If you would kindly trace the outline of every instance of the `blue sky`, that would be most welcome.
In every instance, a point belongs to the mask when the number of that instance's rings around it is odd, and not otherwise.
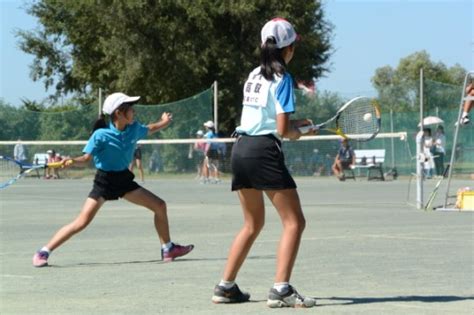
[[[457,63],[468,70],[474,70],[474,0],[420,0],[416,1],[404,0],[324,0],[324,5],[327,19],[335,25],[333,43],[335,51],[331,59],[331,73],[317,82],[317,89],[335,91],[348,96],[373,94],[373,89],[370,80],[377,68],[387,65],[396,67],[400,59],[418,51],[426,50],[434,62],[441,62],[450,67]],[[22,10],[24,1],[0,0],[0,24],[1,28],[0,53],[0,98],[13,105],[19,105],[22,98],[39,101],[45,99],[48,94],[41,82],[33,82],[29,76],[29,66],[34,58],[22,52],[19,48],[13,33],[15,29],[31,30],[37,27],[37,21]]]

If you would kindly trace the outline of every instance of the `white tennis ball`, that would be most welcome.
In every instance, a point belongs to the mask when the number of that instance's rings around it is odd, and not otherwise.
[[[364,121],[369,122],[371,120],[372,116],[372,114],[370,113],[366,113],[365,115],[364,113],[363,119]]]

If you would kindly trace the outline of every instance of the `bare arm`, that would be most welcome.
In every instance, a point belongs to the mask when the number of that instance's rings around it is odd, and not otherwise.
[[[291,140],[296,140],[300,138],[303,134],[300,132],[298,128],[303,126],[312,125],[312,121],[308,119],[304,119],[292,120],[289,119],[290,113],[282,113],[277,115],[277,131],[280,136],[284,138],[287,138]],[[316,132],[314,129],[305,134],[315,134]]]
[[[89,162],[92,158],[92,155],[87,153],[83,155],[78,157],[72,158],[67,158],[67,157],[60,161],[62,162],[63,167],[67,167],[72,165],[75,164],[85,164]]]
[[[148,135],[150,135],[168,126],[172,121],[172,114],[167,112],[164,112],[161,117],[161,119],[157,122],[149,124],[148,127],[149,128]]]

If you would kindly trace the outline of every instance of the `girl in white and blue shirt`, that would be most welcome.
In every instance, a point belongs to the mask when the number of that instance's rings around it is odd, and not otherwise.
[[[298,128],[312,123],[308,119],[296,120],[290,119],[290,115],[295,111],[293,88],[294,84],[291,75],[286,71],[286,67],[293,57],[297,35],[290,23],[284,19],[278,18],[267,22],[261,32],[262,43],[260,65],[250,73],[243,89],[243,106],[240,126],[236,130],[238,137],[232,151],[232,190],[237,191],[244,214],[244,223],[231,246],[222,281],[214,288],[213,303],[228,303],[245,302],[249,300],[250,295],[241,291],[235,282],[237,274],[260,231],[264,225],[265,212],[264,205],[264,194],[268,197],[277,210],[283,225],[283,231],[277,251],[277,268],[273,286],[270,290],[267,302],[268,307],[313,307],[316,300],[299,295],[289,282],[305,225],[305,221],[295,183],[285,164],[281,138],[297,139],[302,135]]]

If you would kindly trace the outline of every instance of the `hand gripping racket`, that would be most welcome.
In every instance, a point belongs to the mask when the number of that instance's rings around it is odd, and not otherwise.
[[[315,125],[303,126],[299,128],[300,132],[304,134],[312,130],[325,130],[337,134],[344,138],[356,141],[364,142],[373,139],[377,135],[380,130],[381,124],[381,110],[376,100],[361,96],[352,99],[343,105],[332,118],[320,124]]]
[[[3,189],[15,183],[19,179],[25,176],[33,171],[40,169],[51,168],[62,168],[66,165],[71,165],[73,160],[67,160],[67,162],[63,164],[63,162],[56,162],[44,164],[36,165],[25,165],[15,160],[5,156],[0,156],[0,189]]]

